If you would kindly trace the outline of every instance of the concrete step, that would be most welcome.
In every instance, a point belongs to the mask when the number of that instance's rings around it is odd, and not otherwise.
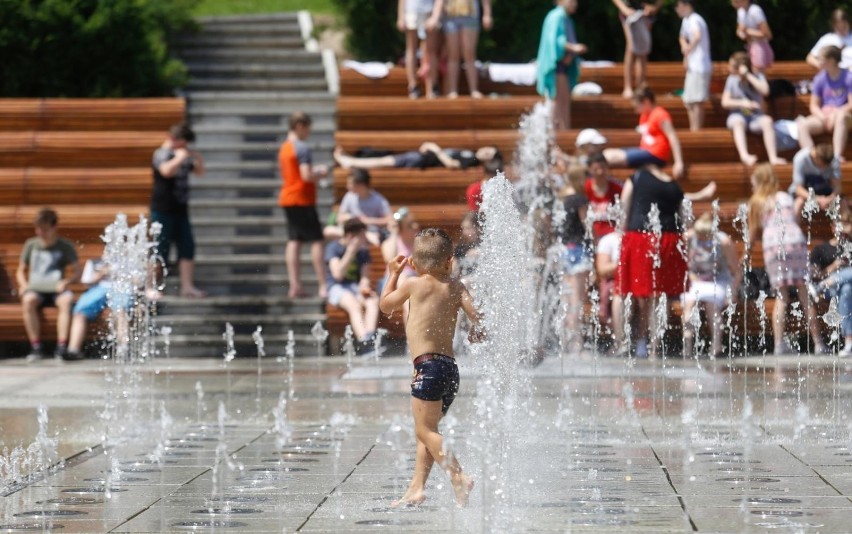
[[[317,52],[309,52],[303,49],[299,50],[264,48],[232,48],[225,45],[214,47],[186,49],[180,52],[181,58],[188,62],[202,62],[207,61],[219,63],[237,62],[244,63],[303,64],[322,63],[322,55]]]
[[[195,78],[190,80],[186,87],[190,91],[227,91],[236,90],[259,91],[277,90],[286,91],[328,91],[328,85],[326,79],[320,76],[295,79],[284,78],[280,79],[240,79],[218,78]]]
[[[251,179],[247,178],[225,179],[212,179],[208,177],[209,171],[204,177],[191,179],[191,190],[194,192],[207,190],[238,193],[242,191],[248,192],[276,190],[280,188],[281,184],[280,180],[274,179]]]
[[[273,21],[254,21],[250,22],[232,21],[214,21],[202,23],[196,35],[207,36],[250,36],[254,37],[267,36],[275,36],[302,37],[302,31],[297,21]]]
[[[194,314],[182,315],[164,314],[158,315],[154,322],[156,326],[167,325],[171,327],[173,336],[219,336],[220,347],[224,349],[224,342],[221,337],[227,322],[232,324],[236,335],[249,336],[255,331],[257,326],[261,326],[265,334],[272,335],[286,335],[291,329],[295,334],[309,335],[311,330],[315,323],[325,321],[326,317],[324,313],[308,313],[280,315],[229,313],[198,315]]]
[[[268,160],[276,164],[281,143],[271,142],[236,143],[230,142],[216,142],[199,139],[194,147],[204,155],[207,164],[231,162],[235,163],[244,162],[255,162]],[[322,160],[330,161],[334,148],[333,141],[315,141],[311,143],[314,160],[319,164]]]
[[[219,296],[253,296],[286,295],[289,287],[289,280],[282,270],[276,273],[235,273],[228,269],[220,268],[208,276],[196,277],[196,283],[212,297]],[[307,294],[315,295],[318,287],[317,278],[309,264],[302,264],[301,269],[301,280]],[[179,290],[179,284],[176,277],[168,277],[166,289],[169,294],[177,294]]]
[[[221,335],[170,335],[170,357],[179,358],[222,358],[225,350]],[[287,334],[272,334],[266,335],[264,331],[264,343],[267,356],[262,363],[264,370],[276,365],[280,370],[282,365],[288,365],[275,360],[285,356],[285,351],[287,340]],[[309,334],[294,334],[296,357],[306,356],[311,357],[317,356],[316,340]],[[251,335],[235,335],[235,349],[237,353],[237,358],[257,358],[256,348]],[[162,347],[163,337],[155,336],[156,343]]]
[[[159,304],[158,313],[179,315],[188,313],[214,315],[224,313],[238,313],[251,315],[268,314],[311,314],[324,313],[324,305],[322,300],[318,298],[306,299],[294,299],[281,295],[229,295],[211,296],[201,299],[189,299],[174,297],[165,297]],[[279,291],[270,291],[271,294]]]
[[[240,247],[257,246],[282,248],[280,252],[282,255],[285,242],[276,236],[250,236],[228,235],[215,235],[200,237],[195,239],[196,247],[214,247],[219,246]]]
[[[214,35],[201,33],[184,35],[174,40],[174,45],[181,55],[189,49],[215,47],[226,47],[230,49],[250,49],[254,48],[269,49],[283,49],[304,50],[305,46],[300,34],[294,33],[280,36],[274,35],[270,36],[234,35],[213,32]]]
[[[296,64],[264,63],[260,62],[224,64],[200,61],[185,62],[190,76],[209,77],[239,77],[259,79],[272,79],[286,77],[292,77],[324,75],[324,68],[321,62],[305,64]]]
[[[274,128],[283,135],[287,132],[287,122],[290,116],[277,110],[267,109],[263,111],[243,114],[235,113],[227,113],[213,109],[206,109],[202,111],[193,110],[191,103],[186,112],[192,120],[192,126],[196,133],[202,133],[206,130],[215,131],[227,131],[230,127],[236,132],[245,130],[250,133],[254,128]],[[320,112],[311,114],[311,136],[320,133],[328,133],[333,135],[337,127],[337,121],[335,117],[335,109],[331,108]]]
[[[275,176],[277,173],[276,158],[264,158],[253,161],[215,161],[205,162],[207,167],[207,173],[217,173],[216,176],[227,176],[229,172],[231,177],[238,176],[249,178],[263,178],[267,176]],[[331,159],[327,157],[318,157],[323,155],[319,154],[314,160],[318,163],[327,163],[330,167],[331,163]],[[199,178],[200,181],[205,178]]]
[[[200,24],[204,26],[211,26],[252,23],[276,23],[281,24],[285,23],[298,24],[298,12],[274,12],[272,13],[260,13],[233,15],[214,15],[197,17],[195,20]]]

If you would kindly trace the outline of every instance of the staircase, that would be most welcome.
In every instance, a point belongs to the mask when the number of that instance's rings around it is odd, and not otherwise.
[[[269,355],[283,355],[289,329],[295,333],[297,354],[316,354],[316,345],[309,329],[325,317],[321,299],[291,299],[286,296],[288,287],[284,257],[287,229],[282,210],[276,204],[281,179],[277,169],[277,151],[287,132],[287,120],[292,111],[305,111],[313,117],[311,143],[315,163],[330,163],[335,127],[335,97],[330,93],[321,53],[307,50],[315,47],[310,38],[310,17],[305,13],[199,18],[200,32],[182,37],[177,45],[191,75],[187,89],[188,117],[197,135],[196,147],[205,158],[207,174],[193,179],[190,207],[196,242],[196,283],[211,296],[202,300],[165,297],[158,321],[171,327],[171,354],[175,356],[218,356],[224,352],[223,333],[226,321],[234,324],[237,355],[246,356],[256,354],[251,334],[260,324]],[[305,246],[302,255],[302,276],[305,289],[315,295],[317,282]],[[327,216],[332,202],[331,190],[321,188],[318,193],[321,220]],[[177,276],[169,276],[167,295],[177,295]]]

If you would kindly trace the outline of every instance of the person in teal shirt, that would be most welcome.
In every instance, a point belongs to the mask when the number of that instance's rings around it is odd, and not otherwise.
[[[553,105],[553,117],[554,129],[570,129],[571,88],[576,84],[579,76],[580,56],[588,51],[586,45],[578,43],[572,15],[577,9],[579,0],[558,0],[556,7],[550,11],[544,20],[537,59],[537,89],[540,95],[556,100]]]

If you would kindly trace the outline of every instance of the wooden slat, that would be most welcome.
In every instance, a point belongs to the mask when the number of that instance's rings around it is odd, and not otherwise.
[[[376,80],[365,77],[350,69],[340,69],[341,96],[405,96],[407,84],[404,67],[393,67],[388,77]],[[648,83],[657,93],[662,94],[683,88],[684,72],[681,62],[651,62],[648,67]],[[623,64],[616,64],[609,67],[596,68],[588,67],[582,68],[580,80],[594,82],[600,85],[605,93],[620,94],[623,86]],[[795,81],[813,78],[817,71],[802,61],[776,62],[766,73],[769,78],[783,78]],[[486,72],[481,72],[479,79],[480,90],[487,94],[492,93],[530,96],[536,94],[535,87],[490,81]],[[727,62],[714,62],[711,90],[716,93],[721,93],[728,71]],[[460,94],[467,94],[465,77],[460,75]]]
[[[128,130],[165,132],[171,124],[180,122],[184,119],[185,101],[180,98],[153,98],[149,99],[0,99],[0,130],[66,130],[83,131]]]

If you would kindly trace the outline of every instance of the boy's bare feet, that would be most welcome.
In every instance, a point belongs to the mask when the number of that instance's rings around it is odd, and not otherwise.
[[[624,89],[622,93],[622,97],[626,99],[632,99],[634,94],[632,88],[628,87]]]
[[[300,285],[291,285],[288,294],[289,298],[303,298],[307,296],[303,289]]]
[[[483,98],[483,94],[479,91],[472,91],[470,95],[472,99],[481,99]]]
[[[427,499],[422,490],[412,490],[410,487],[403,496],[398,500],[392,501],[390,508],[396,508],[412,506],[417,506],[423,503]]]
[[[769,160],[772,165],[783,165],[787,164],[787,160],[779,157],[777,157]]]
[[[455,495],[456,503],[458,507],[465,507],[468,503],[469,496],[474,486],[474,482],[473,479],[463,474],[451,475],[451,481]]]
[[[326,300],[328,296],[327,289],[324,285],[321,285],[318,290],[318,297],[324,300]]]
[[[752,154],[748,154],[743,158],[741,160],[743,164],[749,167],[753,166],[757,163],[758,159],[757,156],[756,156]]]

